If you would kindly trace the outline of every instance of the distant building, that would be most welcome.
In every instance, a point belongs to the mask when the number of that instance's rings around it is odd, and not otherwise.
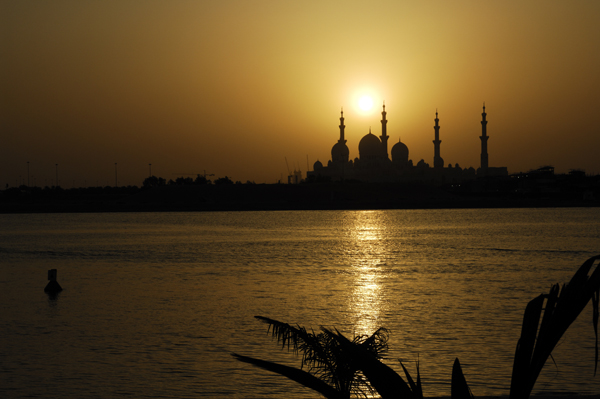
[[[313,170],[307,172],[307,180],[312,181],[324,181],[355,180],[371,182],[415,181],[440,184],[458,182],[484,176],[508,176],[507,167],[492,168],[488,166],[486,120],[485,105],[482,117],[482,134],[480,138],[482,143],[481,166],[477,171],[472,167],[463,170],[458,164],[444,166],[444,161],[441,155],[440,127],[437,109],[435,120],[433,142],[434,146],[433,169],[423,160],[419,161],[415,166],[409,158],[409,148],[399,140],[391,149],[391,160],[388,153],[387,116],[384,103],[382,112],[381,127],[381,134],[378,138],[371,131],[361,139],[358,145],[359,157],[353,160],[349,160],[349,151],[345,137],[345,120],[342,109],[339,126],[340,138],[331,150],[331,159],[325,167],[318,159],[313,166]]]
[[[488,161],[487,142],[489,138],[487,135],[487,122],[486,118],[487,114],[485,111],[485,102],[483,108],[482,119],[481,123],[482,127],[482,135],[480,136],[481,144],[481,160],[480,167],[477,171],[477,177],[487,177],[508,176],[508,172],[506,167],[488,167]]]
[[[300,184],[302,180],[302,172],[299,170],[294,170],[293,172],[288,175],[288,184]]]

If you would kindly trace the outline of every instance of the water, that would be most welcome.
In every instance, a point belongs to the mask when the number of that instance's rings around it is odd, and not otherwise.
[[[283,350],[266,334],[267,326],[252,317],[261,315],[317,329],[321,326],[336,327],[348,336],[371,333],[381,326],[390,329],[390,349],[383,361],[400,372],[399,359],[413,372],[418,359],[426,396],[448,396],[453,358],[458,357],[474,395],[508,395],[513,356],[526,303],[558,282],[566,282],[585,259],[600,253],[600,208],[572,209],[350,211],[0,215],[0,318],[0,397],[112,398],[117,396],[164,398],[209,397],[238,398],[315,398],[319,396],[286,379],[232,359],[231,351],[299,367],[299,359]],[[589,308],[584,310],[560,343],[537,382],[535,392],[597,394],[600,390],[600,377],[594,378],[594,337]],[[43,292],[47,269],[58,268],[58,280],[65,290],[54,301]]]

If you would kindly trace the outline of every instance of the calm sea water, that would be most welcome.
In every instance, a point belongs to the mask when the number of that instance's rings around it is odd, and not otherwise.
[[[316,394],[278,376],[235,361],[232,352],[299,366],[299,359],[283,350],[266,333],[268,327],[252,318],[257,314],[312,328],[335,327],[347,335],[368,334],[382,326],[390,330],[390,349],[384,361],[400,372],[399,359],[413,372],[418,359],[426,396],[448,396],[452,363],[458,356],[474,395],[508,395],[513,356],[526,303],[558,282],[566,282],[585,259],[600,253],[600,209],[438,210],[86,214],[0,215],[0,397],[91,398],[135,397],[168,398],[214,397],[235,398],[317,398]],[[600,393],[600,377],[594,378],[594,338],[589,307],[567,332],[536,384],[536,392],[574,392],[592,394]],[[48,269],[58,268],[58,280],[65,290],[53,301],[43,293]]]

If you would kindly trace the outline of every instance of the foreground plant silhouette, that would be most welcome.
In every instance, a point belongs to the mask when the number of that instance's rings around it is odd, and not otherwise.
[[[300,369],[233,353],[232,355],[239,360],[282,375],[318,392],[326,398],[343,399],[377,393],[383,398],[422,399],[423,395],[418,363],[416,382],[410,375],[405,366],[400,363],[407,381],[379,359],[387,349],[388,331],[382,327],[370,336],[357,336],[350,340],[338,331],[321,327],[321,332],[316,333],[299,326],[294,326],[261,316],[254,317],[268,324],[270,330],[279,343],[298,354],[303,353]],[[564,333],[591,300],[593,305],[593,325],[596,337],[595,352],[595,376],[598,362],[598,308],[600,288],[600,267],[594,266],[600,255],[588,259],[578,270],[569,283],[560,288],[558,284],[552,286],[548,294],[543,294],[530,301],[525,310],[521,334],[516,348],[510,390],[510,399],[528,399],[537,379],[546,361]],[[451,399],[473,399],[472,395],[462,371],[458,358],[455,359],[451,379]]]
[[[590,276],[591,270],[595,262],[600,259],[600,255],[589,259],[579,268],[570,281],[560,289],[559,284],[552,285],[549,294],[540,295],[529,302],[524,313],[522,329],[515,353],[510,392],[510,399],[527,399],[530,395],[536,381],[546,361],[554,348],[568,328],[592,299],[593,307],[593,325],[596,339],[595,346],[595,364],[594,377],[597,371],[598,357],[598,326],[600,282],[600,267],[596,266]]]
[[[301,369],[286,366],[271,362],[239,355],[233,354],[237,359],[285,376],[320,393],[327,398],[350,398],[352,394],[359,396],[369,393],[372,389],[359,370],[356,362],[349,347],[355,348],[378,361],[381,355],[387,348],[388,333],[383,327],[370,336],[359,336],[350,341],[337,331],[322,328],[320,333],[310,332],[299,326],[294,326],[261,316],[254,316],[258,319],[268,324],[273,336],[282,344],[282,348],[287,347],[297,353],[302,352]],[[305,365],[307,370],[302,370]]]

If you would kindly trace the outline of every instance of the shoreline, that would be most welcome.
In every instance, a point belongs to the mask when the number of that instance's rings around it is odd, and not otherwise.
[[[488,192],[456,192],[439,187],[415,184],[370,184],[258,185],[233,185],[209,185],[167,186],[142,189],[135,187],[43,190],[13,193],[0,192],[0,213],[90,213],[113,212],[185,212],[327,210],[433,209],[561,208],[568,207],[600,207],[600,201],[595,199],[582,200],[575,195],[552,193],[522,195]]]

